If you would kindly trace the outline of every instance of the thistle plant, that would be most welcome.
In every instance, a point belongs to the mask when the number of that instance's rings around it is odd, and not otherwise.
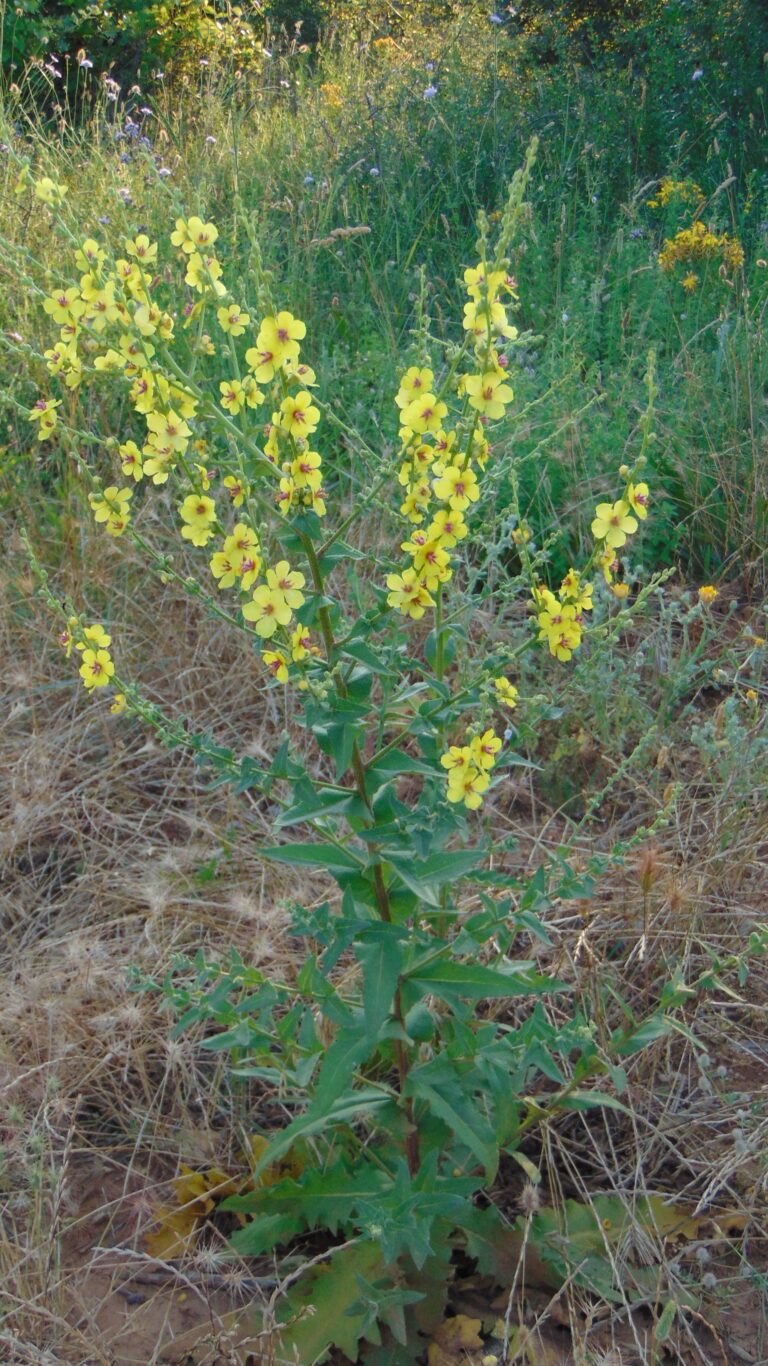
[[[64,619],[59,639],[91,696],[110,690],[111,708],[153,724],[164,742],[189,746],[220,782],[266,794],[279,812],[264,860],[323,870],[329,899],[312,913],[295,906],[292,927],[307,949],[296,982],[270,981],[245,961],[180,963],[164,984],[184,1027],[207,1021],[204,1049],[229,1053],[232,1075],[248,1079],[253,1134],[246,1176],[227,1202],[244,1219],[234,1245],[248,1255],[276,1252],[303,1230],[320,1227],[355,1242],[354,1278],[342,1258],[335,1264],[350,1284],[348,1322],[324,1324],[328,1342],[377,1341],[384,1323],[397,1360],[412,1360],[405,1346],[443,1303],[451,1255],[458,1246],[480,1259],[503,1225],[492,1203],[478,1208],[475,1197],[491,1190],[504,1153],[538,1176],[519,1146],[525,1134],[559,1109],[620,1102],[584,1084],[601,1073],[623,1088],[622,1059],[665,1031],[673,992],[651,1021],[628,1021],[605,1049],[587,1017],[549,1019],[539,999],[566,988],[516,953],[521,936],[548,939],[542,913],[551,894],[582,895],[592,883],[560,863],[557,872],[526,884],[504,871],[505,850],[482,817],[520,757],[512,748],[516,711],[526,707],[515,668],[523,652],[542,648],[567,687],[567,665],[578,649],[604,649],[659,580],[651,579],[628,607],[620,555],[647,515],[650,490],[640,477],[652,431],[654,380],[651,362],[641,450],[633,466],[621,466],[619,490],[595,507],[589,558],[554,587],[545,583],[546,549],[535,549],[525,529],[508,429],[515,347],[531,342],[511,321],[519,287],[510,273],[509,248],[522,226],[535,146],[511,184],[495,243],[482,216],[476,261],[464,271],[463,326],[449,345],[432,338],[424,288],[394,404],[399,433],[391,453],[359,452],[368,462],[362,492],[342,505],[334,432],[356,441],[346,422],[317,399],[307,327],[278,299],[251,229],[248,267],[236,292],[214,222],[180,212],[164,245],[138,231],[118,245],[82,235],[65,217],[66,188],[21,166],[15,187],[52,216],[77,276],[44,290],[28,264],[26,278],[58,332],[37,362],[51,385],[25,413],[41,442],[56,444],[80,476],[94,520],[109,538],[129,539],[159,576],[176,579],[254,647],[256,687],[285,689],[290,720],[265,766],[223,747],[163,711],[121,668],[119,626],[89,620],[77,603],[61,604],[38,564],[42,593]],[[489,598],[478,597],[471,571],[484,511],[503,472],[512,490],[517,565]],[[117,393],[125,414],[118,432],[94,430],[88,397]],[[149,510],[168,517],[171,551],[146,530]],[[292,1119],[275,1131],[263,1101],[276,1093]],[[531,1078],[541,1070],[554,1086],[546,1104],[529,1098]],[[283,1337],[303,1352],[302,1326],[293,1318]],[[590,624],[597,591],[606,593],[610,610]],[[493,627],[479,634],[472,623],[480,605]],[[522,592],[530,606],[529,624],[512,611]],[[468,878],[478,890],[471,914],[461,889]],[[354,976],[337,971],[343,954],[356,964]]]

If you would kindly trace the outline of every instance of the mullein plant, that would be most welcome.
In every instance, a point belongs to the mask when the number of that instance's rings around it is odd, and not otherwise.
[[[249,636],[263,671],[261,685],[291,691],[290,721],[268,768],[213,743],[148,699],[113,660],[112,623],[89,622],[68,602],[60,639],[90,695],[110,692],[112,709],[152,723],[168,744],[188,744],[222,781],[268,793],[279,812],[275,829],[297,828],[300,838],[262,850],[268,860],[322,868],[341,895],[309,915],[297,908],[294,927],[309,947],[297,984],[267,982],[240,960],[227,971],[197,960],[195,989],[167,986],[184,1018],[214,1021],[204,1047],[232,1051],[238,1073],[277,1084],[296,1115],[284,1129],[266,1134],[247,1194],[232,1198],[252,1219],[235,1237],[241,1252],[271,1251],[316,1224],[374,1244],[369,1278],[389,1285],[382,1315],[395,1339],[407,1337],[404,1315],[423,1295],[407,1289],[409,1270],[442,1278],[452,1249],[492,1229],[494,1208],[477,1209],[476,1194],[493,1183],[502,1152],[516,1154],[522,1134],[558,1108],[614,1102],[582,1084],[601,1072],[621,1087],[624,1073],[587,1022],[540,1023],[526,1034],[475,1009],[476,1003],[565,989],[509,952],[521,930],[547,938],[535,911],[547,903],[543,883],[533,899],[487,859],[475,813],[503,783],[504,764],[521,762],[509,749],[511,713],[524,703],[514,679],[515,660],[527,649],[544,648],[560,671],[591,636],[610,639],[610,625],[591,626],[595,569],[621,598],[620,554],[647,514],[649,490],[638,477],[652,433],[653,373],[640,457],[623,469],[621,495],[595,508],[591,556],[553,589],[545,584],[522,519],[515,537],[532,617],[511,640],[501,601],[492,637],[478,643],[467,626],[478,603],[465,589],[467,557],[487,470],[513,462],[503,437],[492,444],[514,401],[510,361],[521,340],[510,316],[518,294],[506,253],[523,220],[534,147],[511,186],[494,250],[483,219],[477,259],[464,273],[463,329],[438,365],[423,311],[395,399],[399,442],[349,507],[335,505],[336,471],[323,419],[343,425],[315,396],[316,375],[304,355],[306,324],[274,298],[254,238],[246,280],[252,296],[230,289],[219,230],[203,216],[178,216],[170,233],[170,252],[141,232],[122,239],[118,251],[73,229],[65,213],[66,188],[21,166],[15,189],[54,217],[74,270],[54,290],[38,290],[55,334],[39,362],[51,384],[26,413],[40,442],[57,443],[81,475],[95,522],[109,538],[129,538],[163,579],[176,577],[215,614]],[[144,509],[156,498],[171,512],[172,533],[201,556],[197,577],[144,533]],[[365,555],[345,537],[357,520],[370,529],[383,503],[389,505],[400,554],[382,567],[380,545]],[[126,415],[117,434],[91,431],[85,399],[96,388],[115,392]],[[357,593],[369,594],[358,616],[334,586],[336,570],[370,559]],[[665,1029],[660,1020],[635,1043],[635,1024],[617,1032],[612,1047],[621,1057]],[[458,887],[473,873],[481,877],[480,910],[467,919]],[[341,953],[352,951],[359,967],[357,988],[333,972]],[[527,1094],[541,1062],[554,1089],[542,1105]],[[315,1199],[307,1143],[323,1167],[325,1202]],[[62,610],[38,564],[43,595]]]

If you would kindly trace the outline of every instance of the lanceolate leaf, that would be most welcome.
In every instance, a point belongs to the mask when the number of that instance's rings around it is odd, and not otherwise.
[[[489,968],[479,964],[464,964],[440,959],[414,968],[407,979],[427,986],[431,992],[448,1000],[459,998],[477,1000],[519,995],[526,995],[561,989],[563,984],[534,972],[532,963],[516,963],[511,971]]]
[[[485,1170],[486,1179],[490,1184],[494,1179],[498,1168],[499,1152],[492,1129],[482,1110],[473,1097],[462,1093],[455,1077],[451,1087],[438,1087],[429,1076],[430,1064],[412,1069],[408,1079],[407,1094],[426,1103],[430,1111],[448,1125],[460,1143],[466,1146]]]
[[[391,934],[387,938],[364,940],[358,944],[357,955],[363,966],[363,1005],[367,1037],[371,1045],[375,1044],[381,1026],[393,1009],[393,1001],[405,955],[405,946]]]
[[[277,846],[257,848],[257,852],[273,861],[294,865],[325,867],[331,873],[350,871],[356,871],[365,866],[365,860],[344,849],[330,843],[293,843]]]
[[[459,879],[467,876],[475,870],[482,859],[481,852],[473,850],[439,852],[421,860],[416,860],[399,849],[383,850],[383,855],[392,865],[403,882],[430,906],[441,907],[440,893],[444,887],[451,886]]]

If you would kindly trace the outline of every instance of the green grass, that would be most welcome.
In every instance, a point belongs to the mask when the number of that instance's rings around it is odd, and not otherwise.
[[[679,564],[687,576],[734,575],[746,563],[753,581],[763,581],[766,492],[759,454],[763,419],[757,399],[767,375],[761,324],[768,283],[760,252],[768,252],[768,199],[757,147],[765,126],[758,92],[737,121],[728,90],[708,72],[665,112],[662,65],[674,61],[677,86],[687,62],[684,33],[651,31],[657,46],[637,68],[620,60],[537,62],[533,38],[490,23],[484,7],[466,6],[437,30],[422,24],[384,44],[333,37],[314,54],[291,44],[239,80],[221,63],[185,72],[168,92],[122,94],[113,102],[96,92],[89,120],[58,125],[38,112],[56,96],[56,80],[37,68],[20,95],[6,94],[2,137],[8,147],[69,184],[72,212],[89,232],[167,234],[182,207],[214,217],[231,259],[248,261],[250,232],[256,231],[279,298],[307,321],[324,400],[347,416],[371,445],[392,439],[396,421],[389,400],[410,339],[419,268],[426,270],[433,333],[450,343],[463,269],[473,258],[477,211],[495,212],[532,132],[542,137],[529,217],[513,254],[520,287],[519,325],[536,335],[516,367],[519,402],[539,400],[533,422],[508,434],[523,451],[537,451],[522,491],[538,535],[559,530],[558,567],[575,553],[594,490],[631,447],[643,401],[642,377],[650,347],[658,357],[658,440],[649,455],[657,515],[645,548],[656,564]],[[711,266],[691,295],[658,268],[657,250],[692,213],[673,202],[663,211],[647,206],[662,175],[699,178],[705,221],[745,242],[745,272],[728,284]],[[23,265],[27,251],[55,273],[60,250],[41,217],[12,207],[13,159],[5,157],[3,234]],[[28,289],[7,289],[2,326],[26,338],[39,337],[44,318]],[[25,404],[42,381],[19,358],[5,357],[3,383]],[[26,426],[8,409],[10,463],[29,447]],[[662,152],[658,129],[668,116],[678,134],[664,139]],[[17,269],[5,265],[6,282],[18,282]],[[370,229],[355,235],[331,235],[350,228]],[[140,133],[124,135],[128,118]]]

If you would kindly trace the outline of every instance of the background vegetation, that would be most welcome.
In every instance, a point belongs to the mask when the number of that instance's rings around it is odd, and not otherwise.
[[[180,952],[223,954],[233,945],[265,970],[290,974],[295,958],[283,904],[316,893],[265,873],[251,846],[266,841],[273,812],[206,791],[198,772],[133,722],[122,733],[66,680],[51,621],[37,601],[18,533],[27,528],[58,592],[86,602],[94,620],[125,620],[143,685],[226,744],[248,734],[254,754],[270,753],[281,716],[271,694],[244,692],[247,656],[168,584],[141,597],[142,565],[105,547],[63,456],[32,441],[26,411],[49,378],[28,356],[50,343],[35,259],[59,279],[61,244],[47,219],[13,194],[20,161],[68,186],[68,205],[91,235],[166,237],[182,209],[215,219],[231,261],[246,257],[255,226],[276,295],[306,321],[322,402],[375,448],[390,449],[398,425],[391,399],[408,352],[423,268],[433,335],[454,339],[462,270],[473,262],[478,209],[496,216],[532,133],[542,139],[524,232],[515,247],[520,326],[535,338],[514,361],[517,402],[505,436],[523,456],[523,516],[557,576],[582,552],[595,497],[637,448],[649,348],[657,357],[655,436],[647,455],[653,510],[624,581],[665,565],[675,576],[609,663],[575,659],[566,692],[547,661],[528,655],[519,686],[539,699],[516,740],[530,762],[492,812],[494,836],[515,844],[509,875],[523,887],[543,868],[536,904],[554,941],[544,960],[569,980],[585,1011],[605,1010],[610,1024],[652,1012],[676,970],[699,982],[678,1037],[630,1071],[629,1119],[571,1119],[545,1128],[529,1147],[553,1207],[615,1193],[633,1210],[640,1194],[662,1192],[694,1222],[650,1258],[680,1316],[667,1336],[659,1296],[602,1321],[595,1306],[616,1294],[616,1247],[600,1244],[591,1294],[549,1271],[520,1315],[547,1349],[592,1352],[640,1352],[640,1360],[721,1360],[734,1343],[760,1361],[765,1277],[765,974],[747,962],[751,930],[765,912],[766,752],[764,650],[768,489],[766,443],[768,196],[765,94],[768,16],[749,0],[598,5],[537,0],[492,12],[486,4],[286,3],[249,7],[21,3],[3,6],[0,195],[0,329],[0,501],[6,557],[2,572],[5,695],[2,911],[9,938],[0,1059],[12,1102],[5,1130],[2,1340],[14,1360],[89,1361],[111,1341],[120,1361],[166,1359],[165,1341],[184,1327],[174,1294],[203,1295],[219,1332],[231,1331],[230,1310],[254,1294],[253,1265],[224,1262],[225,1215],[177,1274],[143,1266],[162,1302],[140,1348],[120,1337],[112,1302],[126,1282],[123,1248],[140,1252],[159,1203],[152,1189],[186,1162],[196,1170],[241,1168],[243,1098],[191,1039],[173,1040],[162,1006],[126,992],[123,967],[158,973]],[[500,487],[483,573],[507,573],[518,566],[506,488]],[[345,455],[335,494],[342,501],[362,478],[355,442],[329,422],[326,440]],[[458,1267],[453,1313],[475,1312],[466,1276],[477,1266]],[[693,1282],[709,1336],[695,1342],[685,1296]],[[516,1219],[521,1172],[502,1173],[502,1200]],[[517,1248],[499,1283],[536,1276]],[[226,687],[207,672],[211,652],[225,668]],[[697,597],[703,582],[719,589],[712,606]],[[121,410],[97,414],[119,434]],[[529,1211],[526,1237],[545,1239]],[[715,242],[697,246],[695,223]]]

